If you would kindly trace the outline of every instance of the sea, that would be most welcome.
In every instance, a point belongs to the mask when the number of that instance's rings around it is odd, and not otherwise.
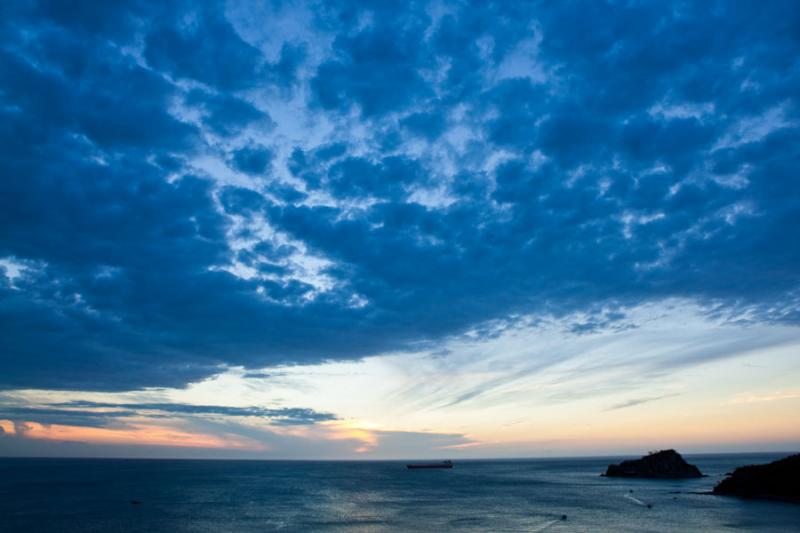
[[[374,531],[585,532],[800,532],[800,505],[709,495],[714,485],[737,466],[773,461],[786,454],[746,455],[686,455],[686,459],[698,466],[708,477],[691,480],[638,480],[600,477],[607,465],[624,457],[518,460],[456,460],[453,470],[407,470],[403,461],[261,461],[70,459],[0,459],[0,532],[217,532],[314,531],[370,532]]]

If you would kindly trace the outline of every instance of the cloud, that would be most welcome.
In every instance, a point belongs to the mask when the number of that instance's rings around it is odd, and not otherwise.
[[[195,90],[188,93],[185,101],[186,105],[201,110],[204,116],[203,123],[218,135],[232,135],[238,133],[251,124],[260,124],[268,128],[272,127],[273,123],[268,113],[260,110],[244,99],[221,93],[210,93],[199,90]]]
[[[407,43],[422,41],[427,24],[425,15],[414,8],[408,14],[387,5],[373,15],[373,23],[351,35],[343,32],[336,37],[333,43],[334,56],[320,65],[311,83],[311,88],[318,104],[324,109],[346,112],[355,104],[365,117],[379,116],[402,109],[433,93],[432,88],[424,79],[421,70],[429,67],[430,56],[425,46],[408,46]]]
[[[119,404],[82,401],[74,401],[56,405],[80,408],[121,408],[139,411],[157,411],[170,414],[199,415],[219,415],[229,417],[252,417],[267,418],[279,425],[297,425],[336,420],[336,416],[330,413],[322,413],[306,408],[275,408],[218,406],[170,403],[123,403]]]
[[[262,372],[247,372],[242,375],[242,379],[268,379],[275,376],[281,374]]]
[[[148,63],[157,69],[179,77],[196,80],[221,90],[234,90],[253,85],[259,80],[259,69],[263,62],[263,57],[259,50],[243,40],[226,18],[220,6],[212,3],[201,5],[198,9],[183,13],[186,21],[170,20],[164,26],[156,27],[147,34],[144,56]]]
[[[443,13],[421,4],[389,4],[368,9],[348,3],[316,10],[301,30],[266,51],[269,21],[242,35],[222,4],[122,2],[99,9],[42,2],[8,6],[0,23],[0,257],[36,266],[0,287],[0,336],[6,340],[0,364],[0,387],[119,391],[155,387],[182,387],[236,366],[255,368],[356,358],[435,345],[461,334],[521,316],[569,316],[680,298],[694,301],[717,316],[752,322],[800,324],[800,243],[785,231],[800,224],[798,145],[797,11],[791,3],[683,6],[592,4],[451,6]],[[216,161],[236,186],[202,170],[208,160]],[[610,318],[575,323],[573,333],[590,333]],[[520,49],[535,54],[535,62],[519,62]]]
[[[72,425],[86,427],[108,427],[122,424],[126,418],[156,416],[154,417],[174,416],[178,417],[213,416],[228,418],[255,417],[268,420],[270,424],[277,426],[298,426],[338,420],[335,415],[304,408],[282,408],[236,407],[171,403],[110,403],[74,400],[68,402],[52,403],[45,407],[33,407],[9,405],[0,407],[0,419],[34,422],[44,424]]]
[[[667,394],[665,395],[647,397],[633,398],[620,403],[615,404],[609,407],[607,410],[616,410],[628,408],[637,406],[643,404],[660,400],[666,398],[677,396],[677,394]]]
[[[271,151],[265,148],[256,146],[248,146],[238,150],[233,153],[233,166],[238,170],[250,174],[263,174],[267,169],[273,159],[274,155]]]
[[[796,390],[785,390],[776,392],[757,394],[759,393],[742,393],[737,395],[728,402],[730,404],[741,404],[758,403],[797,399],[800,398],[800,391]]]
[[[176,453],[183,457],[213,457],[258,458],[273,457],[306,459],[310,457],[340,458],[357,456],[377,458],[418,457],[478,444],[474,440],[457,433],[400,431],[367,429],[352,421],[344,421],[331,414],[304,408],[237,407],[175,403],[70,401],[48,403],[33,407],[9,403],[10,395],[0,410],[0,452],[17,456],[32,455],[158,457]]]
[[[135,412],[126,410],[104,411],[93,411],[51,408],[42,408],[11,406],[0,406],[0,419],[11,420],[17,422],[25,421],[48,425],[55,424],[88,427],[106,427],[122,425],[119,419],[136,416]]]

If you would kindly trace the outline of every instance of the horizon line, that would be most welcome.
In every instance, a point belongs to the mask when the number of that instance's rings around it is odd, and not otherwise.
[[[27,460],[120,460],[143,461],[207,461],[252,462],[392,462],[419,461],[440,461],[443,457],[389,458],[330,458],[308,459],[272,458],[256,458],[242,457],[238,458],[214,457],[146,457],[124,456],[46,456],[0,455],[0,460],[18,459]],[[602,459],[637,456],[637,454],[610,454],[606,455],[541,456],[477,457],[465,457],[451,461],[456,462],[500,461],[563,460],[567,459],[580,460]],[[679,453],[683,456],[735,456],[758,455],[791,455],[800,454],[800,449],[794,450],[764,451],[722,452],[693,452]],[[638,455],[644,456],[655,452],[651,450]],[[670,450],[675,448],[664,448],[656,451]]]

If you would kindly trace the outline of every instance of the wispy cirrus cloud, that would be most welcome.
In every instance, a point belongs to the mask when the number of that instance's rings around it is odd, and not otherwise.
[[[678,396],[678,394],[667,394],[663,395],[646,397],[633,398],[610,406],[607,410],[616,410],[629,408],[652,402],[661,400],[667,398]]]
[[[747,392],[738,394],[728,401],[729,404],[748,404],[800,399],[800,390],[779,390],[781,391],[758,393]]]

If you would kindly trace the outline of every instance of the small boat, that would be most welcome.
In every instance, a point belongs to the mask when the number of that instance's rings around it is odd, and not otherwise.
[[[435,463],[422,463],[408,464],[406,465],[408,469],[449,469],[453,468],[453,463],[449,460]]]

